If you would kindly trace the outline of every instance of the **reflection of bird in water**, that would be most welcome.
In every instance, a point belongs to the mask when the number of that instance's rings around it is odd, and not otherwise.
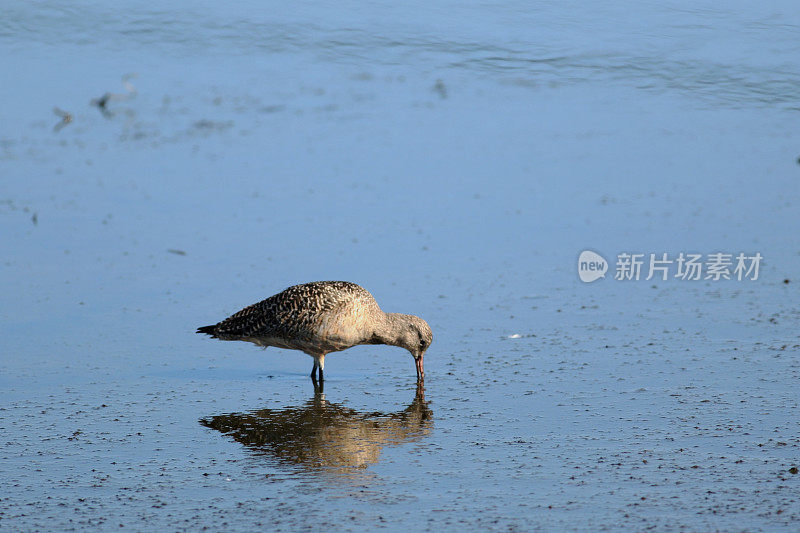
[[[382,447],[418,441],[430,433],[433,424],[432,413],[427,406],[422,385],[418,384],[415,399],[405,410],[392,414],[364,413],[327,401],[320,387],[315,387],[315,396],[302,406],[279,409],[264,409],[247,413],[224,414],[201,419],[201,424],[230,436],[256,453],[275,456],[283,462],[314,470],[326,470],[346,474],[350,468],[364,468],[378,461]]]
[[[249,341],[265,348],[271,346],[302,351],[314,358],[311,377],[316,382],[316,372],[319,368],[319,380],[322,381],[325,356],[329,353],[364,344],[383,344],[403,347],[411,353],[415,361],[418,381],[424,379],[423,356],[432,341],[432,332],[426,321],[416,316],[394,313],[384,313],[367,290],[353,283],[338,281],[325,281],[297,285],[242,310],[214,325],[201,327],[196,331],[224,340],[240,340]]]
[[[137,92],[130,80],[138,75],[134,73],[124,74],[122,78],[122,84],[126,90],[126,94],[122,94],[106,92],[99,98],[92,99],[90,103],[98,108],[105,117],[109,118],[113,116],[113,114],[107,107],[108,103],[112,101],[124,101],[132,98]]]

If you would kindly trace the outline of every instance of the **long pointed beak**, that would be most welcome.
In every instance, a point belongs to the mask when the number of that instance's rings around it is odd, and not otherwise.
[[[424,369],[423,364],[424,352],[419,355],[419,356],[415,358],[416,369],[417,375],[417,381],[424,381]]]

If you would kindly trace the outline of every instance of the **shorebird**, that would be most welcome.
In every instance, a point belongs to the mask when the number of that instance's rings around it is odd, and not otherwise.
[[[204,333],[221,340],[239,340],[248,341],[265,348],[270,346],[303,351],[314,359],[311,375],[312,380],[324,381],[323,375],[325,356],[329,353],[364,344],[382,344],[402,347],[409,351],[415,361],[418,382],[424,380],[423,355],[432,342],[432,332],[426,321],[418,316],[383,312],[369,292],[357,284],[341,281],[321,281],[292,286],[277,294],[245,308],[216,324],[198,328],[197,333]]]

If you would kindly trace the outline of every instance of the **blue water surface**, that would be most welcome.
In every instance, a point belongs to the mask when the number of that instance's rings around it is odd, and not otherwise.
[[[4,2],[0,2],[0,292],[0,433],[0,525],[12,529],[269,530],[598,530],[602,529],[795,530],[800,520],[798,458],[800,202],[800,12],[794,2],[625,2],[579,5],[556,2],[294,2]],[[193,331],[297,282],[346,279],[367,287],[385,310],[422,315],[434,329],[423,392],[415,388],[412,358],[396,347],[362,346],[327,358],[325,392],[316,394],[308,377],[312,361],[304,354],[203,339]],[[764,258],[757,281],[614,280],[614,260],[621,253],[760,253]],[[612,265],[605,278],[586,285],[577,278],[577,256],[585,248],[600,252]]]

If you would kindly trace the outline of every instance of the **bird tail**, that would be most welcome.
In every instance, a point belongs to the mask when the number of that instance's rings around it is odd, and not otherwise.
[[[197,329],[196,333],[202,333],[207,334],[213,337],[213,338],[217,338],[217,336],[215,332],[216,328],[216,325],[210,325],[208,326],[204,326]]]

